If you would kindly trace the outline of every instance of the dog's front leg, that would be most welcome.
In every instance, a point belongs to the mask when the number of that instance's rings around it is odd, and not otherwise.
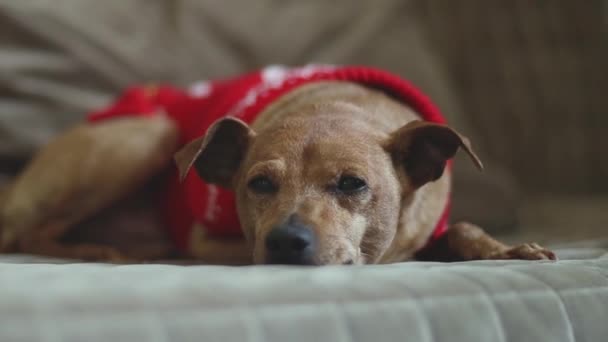
[[[448,231],[437,241],[417,255],[417,258],[422,260],[445,261],[457,261],[480,260],[503,259],[544,260],[556,260],[555,254],[551,251],[534,243],[527,243],[515,246],[508,246],[494,239],[479,227],[469,223],[463,222],[452,225]]]

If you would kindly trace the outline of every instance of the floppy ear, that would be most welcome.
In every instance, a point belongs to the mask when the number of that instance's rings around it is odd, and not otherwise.
[[[244,122],[235,118],[227,117],[219,120],[211,125],[204,136],[194,140],[185,146],[175,154],[174,158],[179,170],[180,180],[184,179],[193,165],[200,177],[209,183],[216,184],[227,188],[231,187],[233,178],[240,165],[251,142],[255,134]]]
[[[483,170],[482,163],[472,149],[469,139],[447,126],[416,120],[408,123],[394,132],[389,139],[387,147],[395,162],[403,168],[412,185],[417,188],[429,182],[439,179],[443,174],[447,161],[452,158],[460,147],[467,153],[478,169]]]

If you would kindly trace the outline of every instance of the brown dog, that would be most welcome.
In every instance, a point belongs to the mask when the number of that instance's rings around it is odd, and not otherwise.
[[[434,243],[425,247],[444,209],[450,190],[450,173],[443,170],[460,147],[482,168],[467,139],[449,127],[421,121],[413,110],[383,93],[355,83],[324,81],[300,86],[284,95],[261,112],[250,126],[237,119],[228,117],[217,121],[204,136],[185,146],[175,157],[181,174],[185,175],[192,166],[204,181],[234,190],[244,240],[214,239],[203,235],[191,252],[202,261],[220,263],[365,264],[398,262],[415,258],[433,260],[518,259],[556,259],[553,253],[535,244],[509,247],[491,238],[476,226],[466,223],[455,224]],[[171,121],[159,116],[152,118],[133,118],[81,126],[67,133],[43,149],[5,194],[0,217],[1,243],[4,250],[92,260],[133,261],[164,256],[160,253],[124,253],[111,246],[62,243],[62,237],[87,218],[127,196],[164,168],[176,148],[177,132]]]

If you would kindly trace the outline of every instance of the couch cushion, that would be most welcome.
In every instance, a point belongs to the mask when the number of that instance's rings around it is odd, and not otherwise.
[[[148,265],[115,266],[100,264],[60,264],[38,263],[42,260],[2,257],[5,263],[0,263],[0,341],[74,340],[79,341],[235,341],[393,341],[398,340],[467,342],[476,341],[602,341],[608,334],[605,318],[608,314],[608,256],[596,256],[590,259],[551,262],[487,261],[447,264],[418,262],[373,266],[304,268],[290,267],[235,267]]]

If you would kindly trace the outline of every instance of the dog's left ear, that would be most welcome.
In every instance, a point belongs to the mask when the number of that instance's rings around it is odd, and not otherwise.
[[[482,163],[471,147],[469,139],[447,126],[423,121],[412,121],[395,131],[390,137],[385,148],[390,152],[395,163],[403,168],[413,187],[417,188],[429,182],[439,179],[443,174],[447,161],[452,158],[460,147],[467,153],[478,169],[483,170]]]
[[[179,170],[180,180],[184,179],[193,165],[199,176],[207,182],[212,184],[216,184],[229,189],[232,185],[233,178],[238,169],[255,134],[244,122],[238,119],[230,117],[226,117],[217,121],[211,125],[204,136],[194,140],[185,146],[175,154],[174,158]]]

